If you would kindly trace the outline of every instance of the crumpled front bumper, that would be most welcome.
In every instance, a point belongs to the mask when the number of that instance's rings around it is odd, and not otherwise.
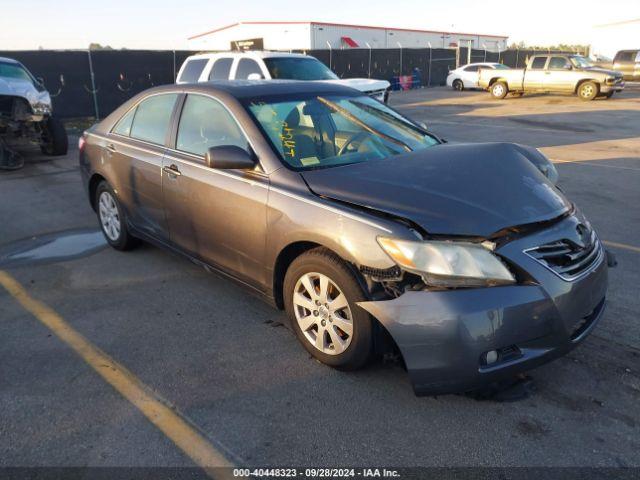
[[[468,391],[541,365],[567,353],[588,336],[601,317],[604,310],[607,285],[607,264],[605,255],[591,267],[586,275],[575,281],[566,281],[524,253],[526,249],[558,238],[558,232],[573,225],[559,226],[544,232],[507,244],[499,253],[526,271],[536,280],[535,284],[439,291],[410,291],[392,300],[360,302],[359,305],[379,320],[393,337],[403,356],[416,395],[430,395]],[[488,365],[483,360],[486,353],[494,350],[502,352],[497,362]]]

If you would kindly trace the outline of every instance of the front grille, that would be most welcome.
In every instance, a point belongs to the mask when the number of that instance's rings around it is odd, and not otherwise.
[[[570,240],[564,239],[542,245],[525,251],[530,256],[551,270],[562,278],[569,281],[577,279],[587,272],[601,261],[603,257],[603,250],[594,231],[591,231],[589,239],[584,245],[580,245]]]

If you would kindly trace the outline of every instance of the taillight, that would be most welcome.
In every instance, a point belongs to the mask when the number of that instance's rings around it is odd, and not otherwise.
[[[82,152],[85,146],[86,142],[85,136],[83,135],[79,137],[78,144],[78,148],[80,152]]]

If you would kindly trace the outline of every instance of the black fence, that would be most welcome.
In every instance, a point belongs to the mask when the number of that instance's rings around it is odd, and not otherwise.
[[[180,66],[184,59],[195,52],[187,51],[108,50],[89,51],[57,51],[38,50],[34,51],[0,51],[0,57],[13,58],[21,62],[37,77],[41,78],[52,97],[55,115],[66,118],[73,117],[98,116],[103,118],[125,101],[140,92],[154,86],[173,83]]]
[[[53,97],[53,104],[56,115],[64,118],[97,116],[103,118],[129,98],[150,87],[174,82],[178,71],[183,61],[194,52],[187,51],[114,50],[80,51],[59,51],[38,50],[34,51],[0,51],[0,55],[20,60],[36,77],[41,78]],[[394,88],[400,88],[399,76],[413,76],[413,87],[423,87],[443,85],[449,71],[467,63],[468,53],[466,48],[454,49],[399,49],[386,49],[312,50],[305,52],[316,57],[328,66],[341,78],[369,77],[389,80]],[[508,50],[500,53],[473,49],[471,53],[471,62],[500,62],[512,67],[523,67],[528,56],[537,52],[530,50]]]

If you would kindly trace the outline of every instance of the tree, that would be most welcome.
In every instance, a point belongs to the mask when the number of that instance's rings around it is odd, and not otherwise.
[[[113,48],[108,45],[106,45],[104,46],[99,43],[98,43],[93,42],[89,44],[89,50],[113,50]]]

